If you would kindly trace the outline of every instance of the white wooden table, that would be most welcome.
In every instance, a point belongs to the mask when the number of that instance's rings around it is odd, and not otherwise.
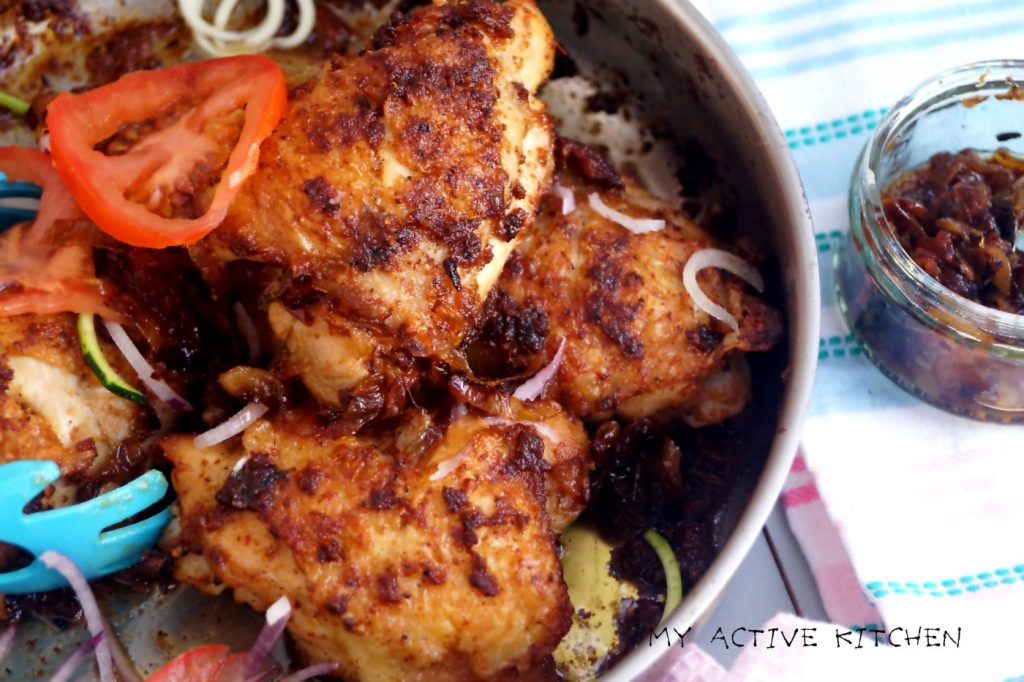
[[[828,621],[809,567],[787,523],[781,504],[777,503],[764,528],[725,592],[720,603],[694,641],[707,641],[720,626],[726,634],[739,627],[757,628],[779,612],[794,613],[813,620]],[[705,650],[727,668],[742,650],[737,648],[712,647]]]

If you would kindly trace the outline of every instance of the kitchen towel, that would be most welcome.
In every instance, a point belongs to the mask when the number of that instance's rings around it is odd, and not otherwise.
[[[833,258],[839,238],[848,230],[847,193],[855,158],[888,108],[930,76],[957,65],[988,59],[1024,58],[1024,3],[1019,0],[698,0],[697,4],[747,67],[773,110],[799,169],[810,205],[821,266],[823,304],[818,373],[802,446],[782,498],[789,522],[811,566],[830,618],[840,624],[892,629],[920,625],[963,629],[961,656],[977,660],[970,679],[1000,681],[1024,675],[1024,653],[1018,625],[1024,601],[1024,426],[989,425],[950,415],[922,403],[891,383],[866,359],[843,323],[834,299]],[[945,679],[950,666],[933,657],[932,679]]]

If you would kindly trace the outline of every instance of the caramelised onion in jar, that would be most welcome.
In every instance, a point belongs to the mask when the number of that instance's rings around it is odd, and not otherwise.
[[[944,409],[979,419],[1004,422],[1024,422],[1024,136],[1024,94],[1016,83],[1024,83],[1024,62],[999,61],[975,64],[955,69],[927,82],[896,106],[879,125],[856,164],[850,193],[851,229],[836,256],[837,296],[846,321],[871,360],[901,387]]]

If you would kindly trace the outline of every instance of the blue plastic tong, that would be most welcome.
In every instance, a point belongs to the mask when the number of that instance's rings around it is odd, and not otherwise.
[[[89,579],[115,572],[137,563],[145,550],[155,544],[163,528],[171,518],[170,510],[165,508],[155,515],[124,527],[108,530],[161,501],[169,486],[162,472],[151,470],[127,484],[83,503],[63,508],[25,514],[23,507],[60,476],[59,467],[52,462],[22,460],[0,465],[0,540],[20,547],[37,557],[47,550],[54,550],[71,558]],[[0,595],[45,591],[68,586],[62,575],[46,567],[36,558],[29,566],[10,572],[0,573]]]

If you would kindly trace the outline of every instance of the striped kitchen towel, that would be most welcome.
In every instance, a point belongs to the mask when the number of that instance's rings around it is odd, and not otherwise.
[[[1024,649],[1018,642],[1017,622],[1024,606],[1024,427],[989,425],[955,417],[921,403],[888,381],[863,355],[843,323],[835,303],[832,260],[839,239],[848,228],[847,195],[854,160],[887,108],[925,79],[947,68],[983,59],[1024,58],[1024,1],[1004,0],[697,0],[697,4],[749,69],[779,121],[803,179],[815,226],[822,278],[822,330],[817,381],[801,450],[783,495],[788,519],[811,565],[830,618],[837,623],[886,628],[917,626],[962,627],[965,644],[960,655],[978,657],[973,679],[1002,680],[1024,674]],[[932,679],[944,678],[937,668]]]

